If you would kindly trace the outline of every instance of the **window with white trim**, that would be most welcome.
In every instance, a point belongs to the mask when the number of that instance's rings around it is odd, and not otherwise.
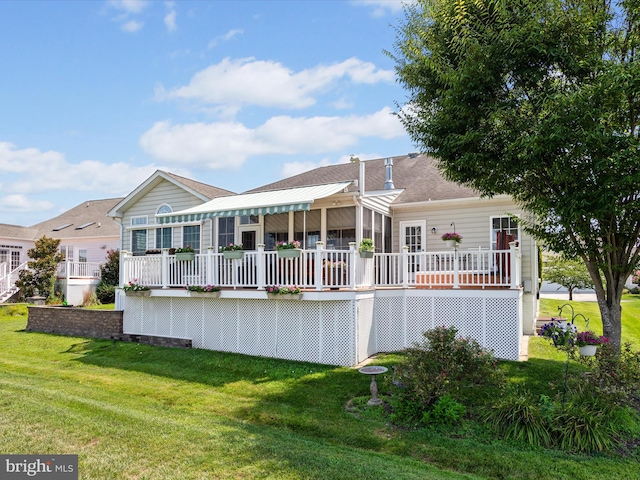
[[[131,225],[133,226],[146,225],[148,224],[148,216],[144,215],[146,216],[139,216],[131,217]]]
[[[78,254],[78,261],[81,262],[86,263],[87,261],[87,250],[85,249],[79,249]]]
[[[164,227],[162,228],[156,228],[155,233],[155,246],[157,249],[168,248],[172,247],[172,227]]]
[[[218,246],[221,247],[226,246],[234,242],[235,217],[219,217],[218,220]]]
[[[189,246],[193,248],[197,254],[200,252],[200,225],[194,225],[190,226],[183,226],[183,239],[182,246],[184,247]]]
[[[133,255],[144,255],[147,249],[147,230],[146,229],[142,230],[131,230],[131,248]]]
[[[172,213],[173,211],[172,207],[171,206],[167,204],[163,204],[157,209],[156,213],[157,215],[160,214]]]
[[[497,250],[497,244],[498,232],[506,232],[507,235],[513,236],[513,239],[517,241],[519,238],[519,227],[516,219],[509,216],[505,216],[501,217],[491,217],[491,250]],[[505,249],[509,249],[508,245]]]

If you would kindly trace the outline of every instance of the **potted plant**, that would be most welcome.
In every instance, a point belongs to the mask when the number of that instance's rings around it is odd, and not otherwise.
[[[331,286],[331,288],[337,290],[341,286],[346,286],[346,273],[347,263],[341,260],[333,261],[327,260],[323,262],[323,273],[324,283]]]
[[[302,295],[301,290],[298,286],[295,285],[291,286],[266,286],[267,297],[271,299],[301,300]]]
[[[370,238],[363,238],[360,243],[358,250],[361,258],[372,258],[374,254],[375,249],[374,248],[373,240]]]
[[[223,255],[224,259],[238,259],[242,258],[244,253],[242,244],[236,244],[230,243],[226,246],[221,246],[219,250]]]
[[[291,242],[277,242],[276,247],[277,254],[279,258],[298,258],[300,254],[301,250],[301,242],[294,240]]]
[[[594,356],[596,352],[598,346],[609,342],[609,339],[603,336],[597,336],[594,332],[590,331],[584,331],[577,334],[575,343],[579,348],[580,354],[584,356]]]
[[[442,235],[442,240],[446,242],[447,246],[452,247],[454,247],[461,242],[463,237],[459,234],[455,232],[449,232]]]
[[[125,295],[130,296],[150,296],[151,291],[149,287],[145,285],[139,284],[137,278],[132,281],[130,281],[125,285],[123,287],[124,292],[125,290]]]
[[[558,321],[553,317],[551,322],[546,324],[541,327],[540,335],[553,341],[555,347],[573,347],[576,336],[576,327],[571,323]]]
[[[198,286],[200,285],[187,285],[185,288],[190,292],[190,296],[198,297],[202,297],[219,298],[221,291],[221,287],[212,285]]]
[[[181,261],[190,261],[194,260],[195,256],[195,251],[190,245],[186,245],[186,246],[181,248],[177,248],[175,252],[176,260]]]

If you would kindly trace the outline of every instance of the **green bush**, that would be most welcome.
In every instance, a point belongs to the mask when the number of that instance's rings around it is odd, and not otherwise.
[[[398,380],[403,386],[402,391],[396,391],[394,395],[394,419],[400,423],[413,424],[422,422],[425,412],[431,411],[439,398],[449,395],[459,403],[471,405],[477,402],[481,395],[489,396],[490,389],[504,385],[504,375],[492,353],[485,350],[474,339],[458,337],[456,328],[443,326],[425,332],[423,343],[415,343],[413,347],[406,349],[405,361],[396,368]]]
[[[106,285],[110,285],[117,286],[119,283],[119,276],[120,254],[120,250],[108,250],[106,259],[105,263],[101,265],[101,283],[105,283]]]
[[[451,426],[460,423],[466,413],[466,407],[457,401],[449,395],[444,395],[437,400],[432,409],[423,413],[422,423],[429,425],[431,424]]]
[[[96,288],[96,295],[99,302],[103,304],[114,303],[115,301],[115,292],[116,286],[107,284],[105,282],[101,282]]]

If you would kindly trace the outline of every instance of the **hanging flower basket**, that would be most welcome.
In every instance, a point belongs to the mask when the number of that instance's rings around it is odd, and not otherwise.
[[[224,259],[239,259],[243,258],[244,252],[243,250],[235,250],[231,251],[222,251]]]
[[[446,240],[445,242],[447,246],[447,247],[454,248],[459,243],[454,240]]]
[[[597,346],[595,345],[584,345],[586,346],[581,346],[579,347],[580,355],[585,356],[595,356],[597,350]]]
[[[299,258],[301,250],[302,249],[293,248],[295,249],[279,249],[277,250],[277,254],[279,258]]]

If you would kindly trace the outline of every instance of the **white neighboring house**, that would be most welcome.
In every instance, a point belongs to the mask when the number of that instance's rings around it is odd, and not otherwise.
[[[65,254],[65,262],[59,265],[57,271],[57,289],[62,293],[69,304],[82,304],[84,292],[88,289],[94,289],[100,280],[100,266],[106,259],[107,251],[119,248],[120,231],[118,225],[105,215],[121,198],[86,201],[52,219],[27,227],[0,225],[0,301],[6,300],[16,291],[15,284],[20,270],[25,269],[29,260],[27,253],[29,249],[34,247],[36,240],[45,236],[49,238],[60,239],[60,251]],[[4,277],[2,263],[7,265]]]
[[[461,335],[471,336],[502,358],[519,360],[523,335],[533,334],[537,308],[537,250],[534,240],[526,235],[510,215],[527,215],[506,195],[484,200],[474,191],[444,180],[431,158],[423,155],[412,155],[323,167],[237,195],[221,190],[210,202],[175,184],[170,174],[157,172],[109,212],[122,224],[121,284],[133,281],[152,287],[148,297],[117,294],[116,308],[124,310],[124,333],[191,339],[194,347],[339,365],[355,365],[377,352],[400,350],[421,338],[423,331],[438,325],[455,325]],[[284,296],[271,298],[264,292],[268,285],[294,285],[303,288],[302,298]],[[219,298],[191,295],[184,286],[210,284],[223,287]],[[275,247],[276,243],[299,240],[302,247],[297,258],[281,258]],[[376,252],[371,260],[358,255],[357,246],[362,238],[373,238]],[[231,243],[244,245],[242,259],[229,260],[218,248]],[[192,260],[179,260],[169,249],[188,245],[196,249]],[[463,235],[462,244],[447,247],[440,237],[451,230]]]

